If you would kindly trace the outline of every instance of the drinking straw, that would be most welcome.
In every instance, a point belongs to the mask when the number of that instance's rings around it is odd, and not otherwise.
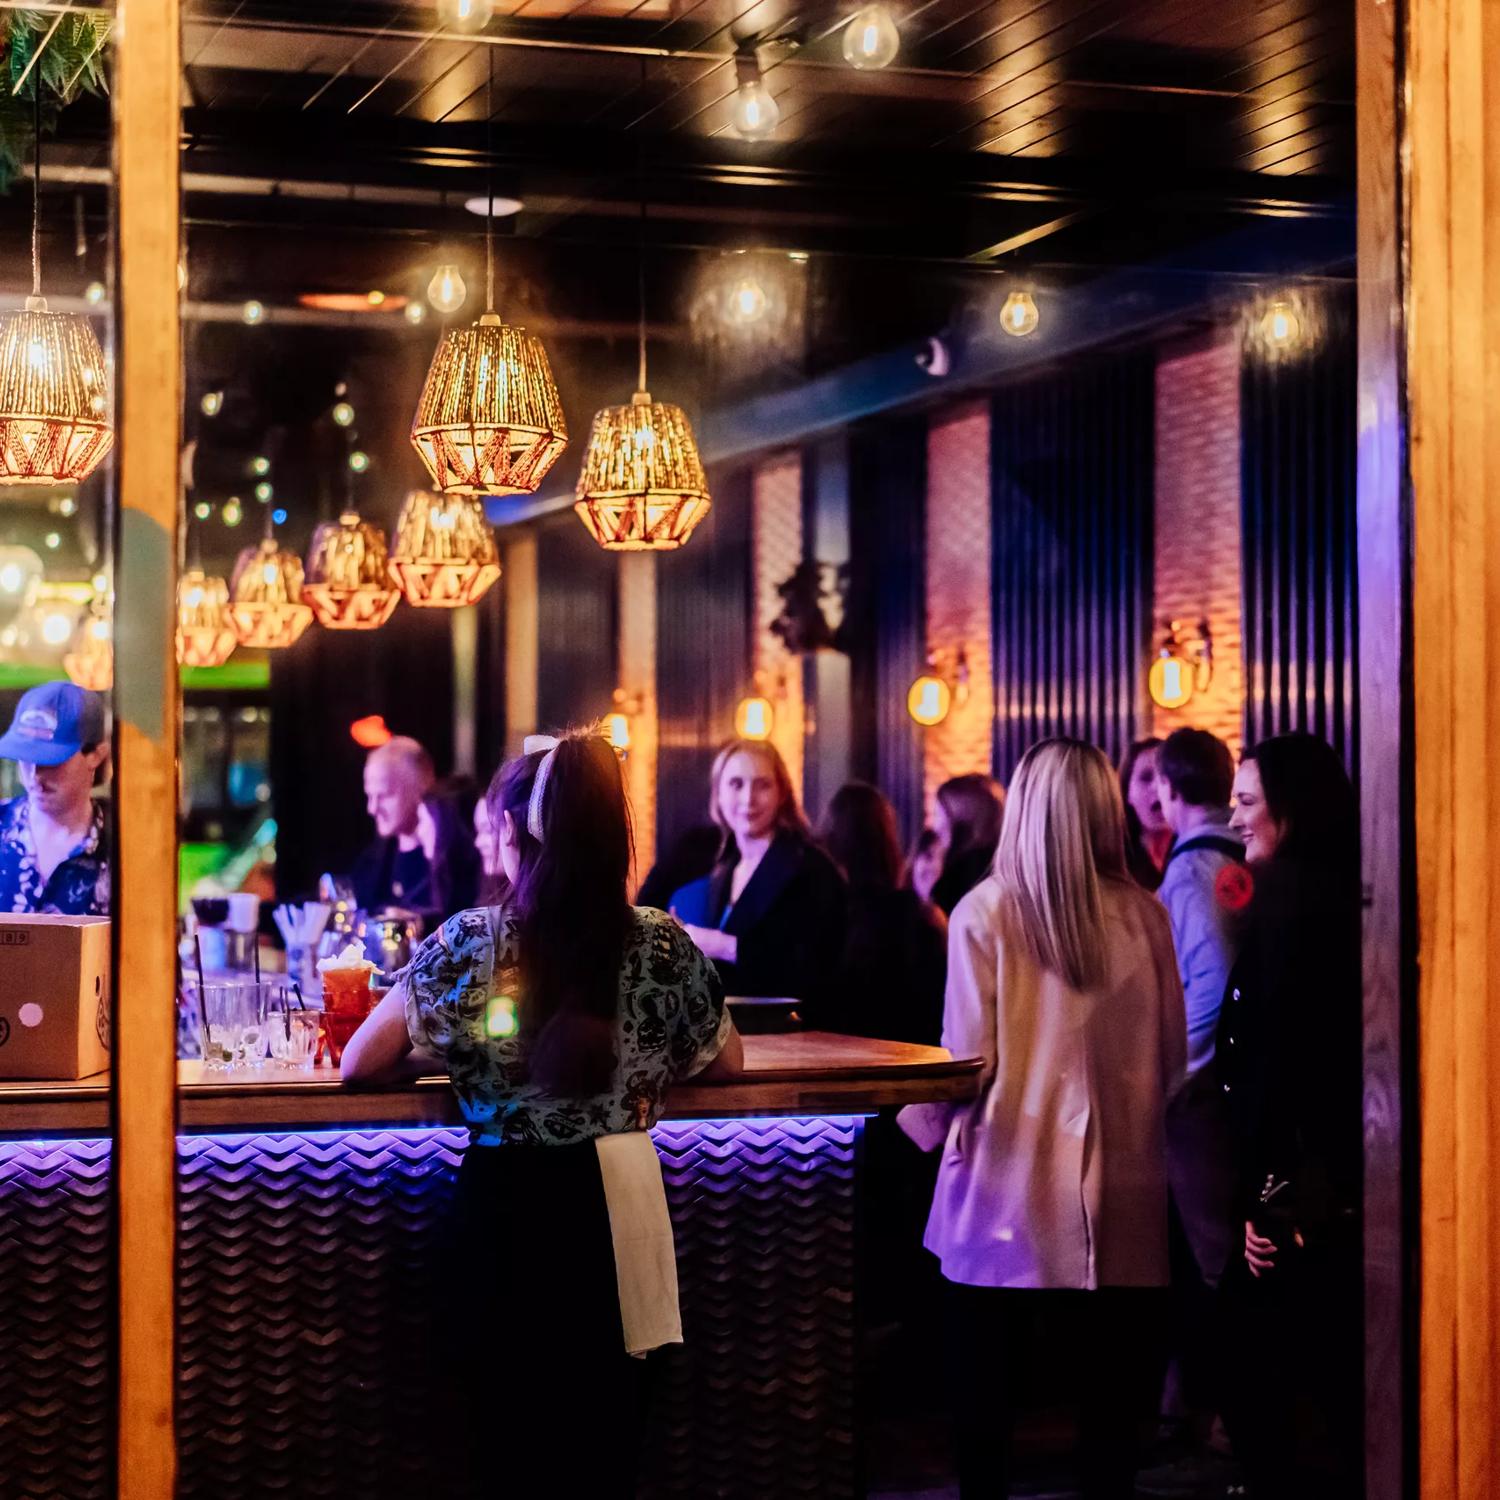
[[[200,1007],[202,1004],[202,993],[205,987],[203,963],[201,947],[201,935],[195,931],[194,936],[194,943],[197,973],[200,989]]]
[[[256,931],[252,936],[252,945],[255,981],[258,986],[261,982],[261,970],[259,946],[259,935]]]
[[[305,1002],[301,994],[300,987],[297,981],[293,978],[291,985],[292,990],[296,998],[299,1009],[307,1009]]]

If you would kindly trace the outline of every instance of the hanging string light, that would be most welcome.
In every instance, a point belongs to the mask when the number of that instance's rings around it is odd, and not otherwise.
[[[114,434],[108,416],[104,357],[89,321],[82,315],[52,313],[41,293],[39,229],[41,165],[40,122],[40,76],[33,79],[33,117],[35,138],[32,242],[32,290],[23,310],[0,320],[0,485],[51,485],[82,482],[98,466],[111,446]]]
[[[681,407],[653,400],[647,388],[647,355],[645,265],[646,202],[642,197],[638,266],[639,356],[637,389],[629,405],[605,407],[595,415],[590,440],[576,488],[575,511],[600,547],[615,551],[672,550],[683,545],[711,505],[706,478],[691,424]]]
[[[489,81],[486,91],[486,139],[489,175],[486,211],[486,311],[473,325],[445,333],[436,348],[414,419],[410,438],[437,488],[447,493],[476,496],[533,493],[566,447],[567,433],[561,404],[544,347],[537,338],[503,322],[494,310],[492,117],[493,49],[489,49]]]
[[[409,493],[400,512],[390,552],[389,571],[409,603],[417,607],[457,608],[476,602],[500,577],[498,550],[480,501],[472,497],[416,490]]]

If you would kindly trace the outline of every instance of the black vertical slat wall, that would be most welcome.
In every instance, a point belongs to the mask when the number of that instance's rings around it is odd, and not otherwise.
[[[997,391],[992,402],[993,624],[996,683],[995,770],[1006,781],[1030,744],[1049,735],[1070,735],[1092,741],[1115,760],[1150,721],[1145,685],[1152,610],[1154,482],[1154,355],[1144,351],[1090,361]]]
[[[589,722],[610,711],[617,673],[617,559],[599,547],[571,514],[567,519],[544,526],[538,533],[538,725],[544,732]]]
[[[925,506],[928,420],[924,417],[888,418],[854,427],[850,443],[851,560],[848,611],[851,672],[853,774],[880,787],[893,803],[904,842],[909,845],[921,828],[923,787],[922,732],[907,713],[906,698],[911,682],[922,671],[925,658]]]
[[[1359,723],[1355,684],[1357,653],[1356,517],[1356,347],[1352,298],[1335,298],[1324,307],[1313,347],[1301,357],[1269,361],[1247,340],[1241,376],[1244,659],[1246,676],[1245,743],[1292,730],[1306,730],[1329,740],[1352,771],[1357,767]]]
[[[750,557],[751,475],[748,469],[709,475],[714,506],[684,548],[657,558],[657,693],[659,716],[657,795],[657,848],[663,854],[688,827],[707,821],[708,775],[716,749],[732,735],[735,705],[750,689],[751,561]]]

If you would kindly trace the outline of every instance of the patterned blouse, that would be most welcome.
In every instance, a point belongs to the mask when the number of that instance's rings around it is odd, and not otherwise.
[[[101,802],[93,801],[90,826],[81,840],[43,881],[39,867],[31,827],[29,798],[24,794],[0,803],[0,912],[53,913],[72,915],[108,915],[110,907],[110,877],[105,836],[105,815]]]
[[[645,1130],[657,1122],[669,1085],[707,1068],[723,1047],[732,1025],[717,974],[676,921],[654,909],[636,908],[620,971],[615,1072],[607,1091],[590,1098],[559,1098],[520,1077],[515,1005],[518,981],[518,923],[503,907],[459,912],[423,943],[404,974],[407,1026],[413,1045],[444,1058],[474,1145],[573,1144],[608,1134]]]

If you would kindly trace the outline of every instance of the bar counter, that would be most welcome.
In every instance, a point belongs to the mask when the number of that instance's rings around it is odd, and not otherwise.
[[[443,1255],[443,1220],[466,1136],[445,1078],[384,1090],[345,1089],[332,1072],[212,1074],[181,1064],[178,1195],[178,1435],[182,1500],[254,1500],[283,1495],[398,1500],[420,1493],[460,1500],[471,1492],[445,1465],[453,1451],[443,1398],[444,1342],[463,1327],[463,1286],[484,1267],[454,1267]],[[859,1366],[861,1138],[866,1117],[889,1105],[972,1096],[980,1065],[932,1048],[810,1033],[745,1037],[747,1073],[735,1082],[680,1087],[655,1131],[676,1235],[686,1344],[661,1354],[641,1495],[686,1499],[860,1494]],[[0,1085],[0,1276],[9,1292],[0,1327],[0,1426],[7,1437],[2,1496],[108,1500],[115,1482],[110,1442],[113,1303],[108,1079]],[[505,1415],[504,1381],[526,1378],[496,1351],[497,1474],[504,1474]],[[589,1405],[613,1398],[581,1375],[578,1389],[557,1395],[578,1408],[580,1441],[587,1441]]]

